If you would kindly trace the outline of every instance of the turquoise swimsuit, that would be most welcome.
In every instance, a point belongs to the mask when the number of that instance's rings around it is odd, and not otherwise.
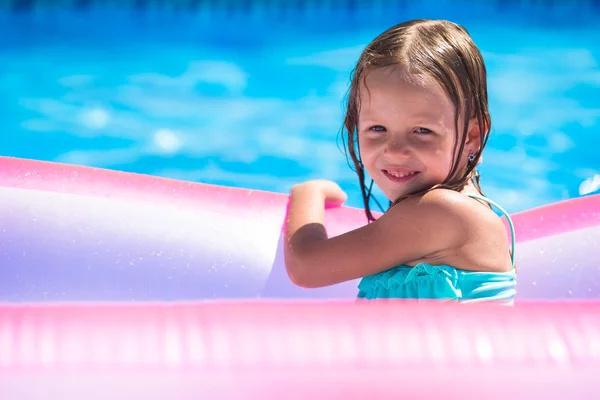
[[[469,302],[487,302],[491,301],[509,305],[513,305],[516,291],[515,248],[515,233],[513,224],[509,215],[503,208],[493,201],[481,196],[468,194],[469,197],[485,201],[489,204],[498,208],[508,221],[512,237],[511,250],[512,271],[506,272],[483,272],[465,271],[446,265],[437,266],[421,263],[413,267],[401,265],[386,271],[365,277],[361,280],[358,286],[359,291],[358,298],[367,299],[387,299],[391,298],[408,299],[432,299],[448,301]]]

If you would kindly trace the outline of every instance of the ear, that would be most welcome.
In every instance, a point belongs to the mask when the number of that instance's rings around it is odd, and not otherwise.
[[[477,118],[472,118],[470,122],[465,143],[464,152],[464,156],[468,157],[469,152],[470,153],[476,154],[480,152],[481,146],[481,131],[478,123]]]

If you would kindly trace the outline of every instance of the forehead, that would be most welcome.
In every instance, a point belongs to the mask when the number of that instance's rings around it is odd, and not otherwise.
[[[438,118],[443,114],[454,115],[455,107],[445,93],[441,86],[431,78],[422,74],[412,73],[400,66],[396,65],[374,69],[368,72],[365,78],[361,83],[361,87],[359,91],[361,105],[360,110],[361,115],[371,114],[379,110],[389,115],[389,111],[394,110],[394,112],[436,116]]]

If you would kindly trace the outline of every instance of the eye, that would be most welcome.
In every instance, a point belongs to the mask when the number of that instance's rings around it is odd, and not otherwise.
[[[418,128],[416,128],[415,131],[416,132],[420,134],[429,134],[433,133],[432,131],[426,128],[420,127]]]
[[[369,130],[377,132],[384,132],[386,130],[385,127],[384,127],[380,125],[376,125],[369,128]]]

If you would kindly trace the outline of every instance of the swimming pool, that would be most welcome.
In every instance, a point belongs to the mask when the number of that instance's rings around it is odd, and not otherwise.
[[[261,9],[262,2],[227,1],[188,1],[192,11],[163,10],[139,0],[125,6],[76,0],[62,1],[63,11],[18,0],[16,9],[0,11],[1,154],[73,163],[236,186],[284,191],[295,181],[320,176],[338,180],[351,194],[350,205],[361,205],[353,177],[334,141],[341,122],[341,102],[350,69],[362,46],[379,31],[397,21],[418,16],[451,18],[468,26],[488,59],[495,129],[483,167],[487,193],[513,211],[597,190],[599,105],[598,34],[591,29],[599,11],[592,0],[545,8],[545,1],[527,2],[498,1],[467,7],[458,2],[423,2],[387,8],[392,1],[373,1],[369,7],[357,1],[296,1]],[[0,385],[11,398],[82,398],[93,394],[122,399],[134,392],[145,398],[199,398],[198,393],[233,397],[241,393],[261,399],[294,395],[301,398],[335,392],[338,397],[431,393],[437,385],[445,396],[489,395],[492,379],[505,378],[493,391],[501,399],[526,392],[544,398],[559,395],[584,396],[598,388],[598,303],[526,304],[513,310],[467,308],[442,314],[434,306],[366,308],[366,304],[201,303],[141,303],[152,296],[139,296],[158,287],[163,300],[184,298],[183,287],[198,296],[198,282],[227,293],[228,246],[259,266],[255,249],[271,261],[282,221],[283,195],[276,210],[275,194],[253,193],[254,204],[242,189],[245,206],[255,218],[241,218],[255,230],[242,241],[222,240],[213,228],[224,228],[223,218],[202,218],[214,210],[201,200],[237,212],[215,195],[198,196],[204,187],[155,178],[10,159],[2,165],[4,213],[2,235],[3,284],[17,302],[0,306]],[[530,214],[529,230],[579,223],[578,236],[557,235],[543,247],[534,239],[525,244],[524,282],[532,294],[543,286],[564,297],[591,298],[599,281],[565,261],[567,252],[575,253],[591,267],[598,237],[581,225],[598,220],[574,207],[569,219],[564,212]],[[180,262],[198,254],[205,262],[215,247],[220,251],[219,276],[201,262]],[[65,301],[67,295],[76,302],[56,305],[15,304],[25,299]],[[83,297],[117,300],[116,293],[132,303],[84,304]],[[577,285],[579,292],[558,293],[551,281]],[[153,204],[123,200],[133,192]],[[95,196],[69,196],[69,191],[88,190]],[[67,283],[73,282],[68,291],[43,291]],[[201,240],[197,227],[216,243]],[[246,286],[257,282],[240,273]],[[256,226],[272,235],[256,235]],[[569,278],[549,274],[550,267]],[[244,295],[237,285],[230,291]]]
[[[317,177],[335,179],[349,194],[349,205],[362,206],[358,186],[336,140],[342,123],[343,101],[350,73],[362,47],[378,33],[398,21],[418,17],[452,19],[465,25],[481,48],[488,67],[493,130],[481,170],[484,191],[512,212],[594,192],[600,187],[600,162],[596,154],[600,141],[600,31],[592,26],[600,16],[600,8],[593,0],[552,6],[513,1],[490,2],[476,6],[452,2],[395,5],[384,0],[375,2],[283,2],[269,6],[264,2],[189,2],[187,8],[143,2],[120,5],[80,1],[61,8],[37,4],[10,8],[5,4],[0,12],[0,35],[9,39],[1,43],[0,106],[4,112],[0,124],[0,153],[4,155],[80,164],[216,184],[286,192],[294,182]]]

